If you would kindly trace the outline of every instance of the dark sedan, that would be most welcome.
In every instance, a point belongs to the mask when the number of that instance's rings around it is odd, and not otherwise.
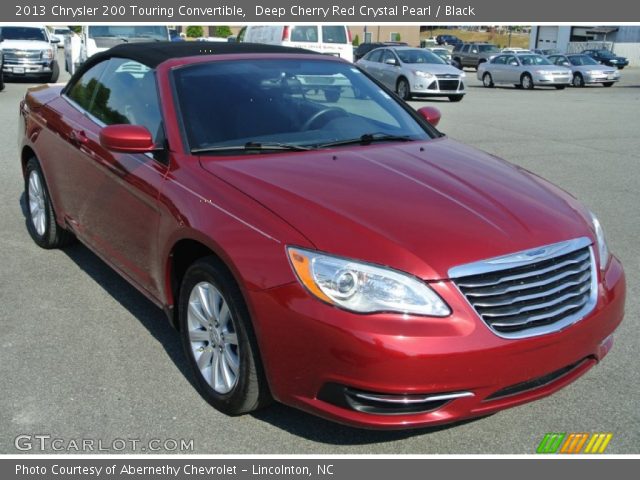
[[[599,62],[605,65],[610,66],[616,67],[621,70],[630,63],[626,57],[617,56],[612,52],[608,50],[604,49],[589,49],[582,52],[582,53],[587,55]]]

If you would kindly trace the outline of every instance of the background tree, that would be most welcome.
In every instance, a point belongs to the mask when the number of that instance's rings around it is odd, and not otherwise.
[[[204,32],[203,27],[201,26],[188,26],[186,30],[186,33],[187,37],[192,38],[198,38],[203,36]]]
[[[232,32],[229,26],[223,25],[225,26],[217,26],[213,27],[213,36],[222,38],[226,38],[232,35]]]

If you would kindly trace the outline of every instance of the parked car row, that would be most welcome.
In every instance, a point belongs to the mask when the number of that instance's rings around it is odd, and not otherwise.
[[[570,84],[576,87],[583,87],[587,84],[601,84],[606,87],[610,87],[616,82],[620,80],[620,72],[615,68],[604,65],[585,54],[551,55],[547,57],[536,54],[526,54],[501,53],[489,61],[478,66],[477,77],[488,89],[498,84],[512,84],[518,88],[531,89],[537,86],[552,86],[558,89],[563,89]]]

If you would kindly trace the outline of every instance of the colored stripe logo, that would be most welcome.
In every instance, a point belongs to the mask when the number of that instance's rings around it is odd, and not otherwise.
[[[564,454],[576,454],[580,453],[587,454],[600,454],[604,453],[613,436],[612,433],[546,433],[535,452],[541,454],[553,454],[557,453]]]

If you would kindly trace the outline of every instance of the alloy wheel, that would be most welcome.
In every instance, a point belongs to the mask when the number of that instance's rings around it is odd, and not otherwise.
[[[187,324],[191,349],[200,372],[202,376],[215,392],[222,394],[226,394],[232,391],[238,382],[240,359],[237,332],[235,322],[226,300],[220,291],[213,284],[206,282],[200,282],[193,287],[188,302]]]
[[[32,224],[39,236],[44,236],[46,229],[46,209],[45,194],[41,179],[37,171],[33,170],[29,175],[28,185],[29,203],[29,210]]]

